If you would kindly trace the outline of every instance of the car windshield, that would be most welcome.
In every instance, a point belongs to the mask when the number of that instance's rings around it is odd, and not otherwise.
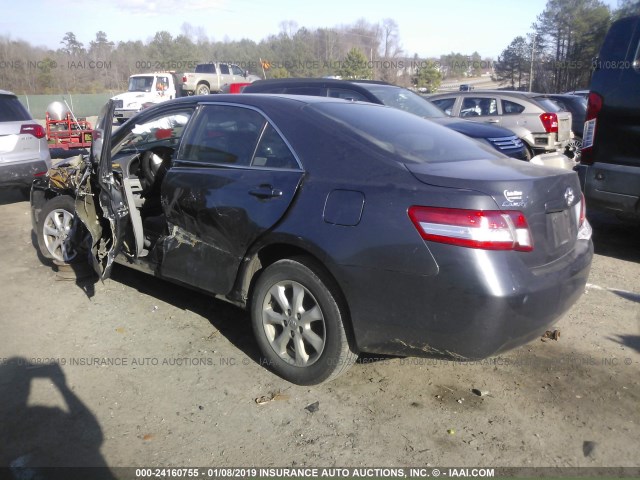
[[[391,108],[385,108],[377,105],[362,103],[324,103],[311,106],[313,110],[339,124],[343,132],[375,146],[394,156],[402,163],[435,163],[473,160],[481,158],[495,158],[503,157],[490,147],[428,120]]]
[[[546,97],[535,97],[535,101],[547,112],[559,112],[564,110],[554,101],[550,98]]]
[[[154,76],[145,76],[143,77],[131,77],[129,83],[128,91],[133,92],[150,92],[153,84]]]
[[[439,118],[447,116],[441,110],[424,98],[406,89],[389,85],[383,85],[359,83],[358,85],[368,90],[382,101],[382,104],[395,108],[406,111],[425,118]]]

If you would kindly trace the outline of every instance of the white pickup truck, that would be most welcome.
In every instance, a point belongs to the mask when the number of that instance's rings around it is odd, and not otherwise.
[[[153,72],[155,73],[137,74],[129,76],[129,82],[128,91],[113,97],[115,104],[114,117],[120,124],[144,108],[150,105],[181,96],[181,90],[179,85],[173,72]]]
[[[195,72],[188,72],[183,74],[182,79],[182,93],[188,95],[206,95],[210,93],[220,93],[225,85],[233,83],[250,83],[260,79],[260,77],[253,75],[242,69],[237,65],[228,63],[210,62],[196,65]]]

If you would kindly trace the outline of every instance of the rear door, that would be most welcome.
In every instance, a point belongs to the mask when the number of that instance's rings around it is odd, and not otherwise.
[[[226,294],[231,290],[241,261],[253,242],[272,227],[285,215],[303,178],[303,172],[293,152],[274,126],[258,111],[244,106],[225,104],[205,104],[200,106],[186,133],[177,156],[162,185],[162,197],[169,229],[163,245],[164,256],[160,269],[160,275],[218,294]]]

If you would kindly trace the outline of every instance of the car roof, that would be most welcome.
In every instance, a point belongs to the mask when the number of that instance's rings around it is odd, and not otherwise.
[[[308,84],[344,85],[346,83],[352,84],[357,83],[361,83],[385,85],[392,85],[386,82],[370,80],[350,80],[342,79],[320,78],[311,78],[293,77],[295,78],[272,79],[260,80],[253,82],[254,86],[258,84],[263,85],[272,85],[287,86],[301,84],[301,83]]]
[[[544,96],[546,94],[535,92],[526,92],[510,90],[505,90],[487,89],[479,90],[477,89],[472,91],[455,91],[439,93],[431,96],[430,97],[453,95],[472,96],[486,94],[491,94],[502,95],[525,98],[532,98],[540,96]]]
[[[10,91],[2,90],[0,89],[0,95],[16,96],[17,95]]]

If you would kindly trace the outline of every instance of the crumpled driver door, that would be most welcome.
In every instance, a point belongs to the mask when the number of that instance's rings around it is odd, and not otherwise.
[[[102,280],[109,277],[114,259],[121,251],[125,233],[129,220],[129,209],[126,203],[122,182],[122,176],[118,174],[114,175],[111,157],[111,137],[114,109],[114,103],[111,99],[103,108],[93,138],[90,157],[77,190],[75,204],[77,216],[88,230],[91,243],[87,245],[89,260],[96,272]]]

